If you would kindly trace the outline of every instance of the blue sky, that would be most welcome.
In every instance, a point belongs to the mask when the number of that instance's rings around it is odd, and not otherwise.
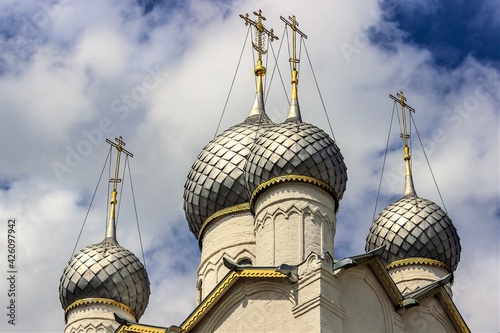
[[[104,140],[122,135],[134,157],[131,164],[142,235],[152,287],[152,297],[142,321],[163,326],[181,323],[194,307],[196,270],[200,259],[197,241],[189,232],[182,208],[183,185],[192,163],[216,130],[241,51],[247,29],[238,15],[262,9],[268,24],[281,37],[284,28],[278,16],[295,15],[308,39],[306,43],[332,127],[348,168],[349,183],[338,213],[335,243],[336,258],[362,253],[372,217],[393,105],[388,96],[403,89],[410,105],[418,111],[413,115],[448,211],[461,237],[463,250],[454,285],[455,301],[473,331],[498,331],[499,303],[499,277],[499,115],[500,105],[499,5],[497,1],[360,1],[340,2],[320,1],[307,5],[302,1],[166,1],[71,1],[4,1],[0,5],[0,132],[2,164],[0,170],[0,216],[19,219],[20,323],[14,328],[0,321],[0,331],[29,332],[34,321],[47,332],[63,331],[64,316],[58,300],[58,282],[76,241],[91,197],[108,150]],[[245,119],[252,105],[254,93],[252,46],[247,45],[219,132]],[[403,164],[397,123],[393,128],[378,212],[403,192]],[[301,62],[300,100],[303,119],[330,132],[308,63]],[[284,50],[277,61],[284,77],[266,81],[268,91],[267,114],[275,121],[283,121],[288,107],[280,80],[288,86],[288,56]],[[77,248],[99,242],[103,236],[107,194],[104,186],[98,193]],[[123,200],[118,231],[120,243],[142,257],[129,193]],[[415,184],[418,195],[442,204],[417,142],[413,154]],[[275,62],[269,60],[268,75]]]
[[[433,2],[419,1],[404,2],[396,1],[381,1],[380,6],[383,12],[382,18],[392,26],[397,26],[402,33],[401,37],[404,43],[412,44],[429,51],[436,66],[448,68],[456,68],[469,56],[498,68],[500,56],[500,42],[499,38],[500,22],[498,18],[499,6],[498,2],[485,0],[473,1],[442,0]],[[379,27],[374,27],[370,36],[372,42],[386,46],[390,46],[393,37],[391,32]]]

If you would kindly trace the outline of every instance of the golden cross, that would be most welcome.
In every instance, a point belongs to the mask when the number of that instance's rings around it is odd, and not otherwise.
[[[123,148],[125,145],[125,141],[124,143],[121,136],[118,138],[114,138],[117,144],[108,139],[105,141],[117,150],[117,156],[115,170],[115,177],[109,180],[113,183],[113,190],[112,190],[110,203],[111,205],[109,219],[107,223],[106,232],[106,238],[110,237],[116,239],[115,209],[117,202],[117,183],[121,183],[121,179],[119,179],[120,158],[122,152],[128,156],[133,157],[133,154]]]
[[[415,112],[415,109],[410,106],[406,103],[406,98],[401,90],[400,92],[396,94],[399,98],[393,96],[393,95],[389,94],[389,97],[401,105],[401,115],[403,119],[403,133],[400,135],[403,139],[404,148],[403,146],[404,154],[404,159],[407,163],[406,164],[406,174],[411,176],[411,171],[409,163],[410,159],[410,149],[408,146],[408,137],[409,139],[408,131],[406,127],[406,118],[405,109],[407,109],[411,112]]]
[[[408,140],[409,136],[407,133],[406,117],[405,112],[405,108],[412,112],[415,112],[415,109],[406,104],[406,100],[407,100],[402,91],[399,92],[401,93],[397,93],[397,97],[393,96],[394,95],[389,94],[389,97],[401,105],[402,113],[403,129],[403,133],[401,136],[404,140],[404,145],[407,146],[407,138]]]
[[[303,38],[307,39],[307,36],[301,31],[297,28],[299,25],[297,21],[296,22],[296,18],[293,14],[293,16],[289,16],[290,21],[281,16],[280,17],[281,20],[288,26],[292,29],[292,56],[293,57],[288,60],[293,64],[293,69],[295,70],[296,69],[295,64],[300,62],[299,61],[296,56],[296,33],[299,33]]]
[[[111,145],[111,146],[116,148],[117,152],[117,156],[115,168],[115,177],[111,179],[110,178],[110,182],[114,183],[113,188],[114,191],[116,191],[117,183],[121,183],[121,179],[118,178],[119,174],[120,160],[121,154],[122,152],[127,155],[133,158],[133,154],[123,148],[125,146],[125,142],[123,141],[121,135],[119,138],[115,138],[115,141],[119,144],[116,144],[110,140],[106,138],[106,142]]]
[[[262,54],[266,54],[267,50],[265,49],[264,44],[265,35],[267,35],[271,42],[280,39],[274,35],[273,29],[267,30],[264,26],[262,22],[267,19],[262,15],[262,12],[259,8],[258,12],[252,12],[258,18],[253,22],[249,17],[248,13],[244,15],[240,14],[240,17],[245,20],[245,24],[246,26],[250,25],[254,26],[255,30],[256,37],[255,38],[256,42],[251,44],[253,44],[253,48],[257,51],[258,55],[258,60],[261,61],[262,59]]]

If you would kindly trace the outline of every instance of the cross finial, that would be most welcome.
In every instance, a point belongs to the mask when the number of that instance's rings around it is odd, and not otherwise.
[[[133,154],[123,148],[126,145],[121,136],[118,138],[114,138],[117,144],[107,138],[105,141],[117,150],[117,155],[115,167],[115,171],[114,178],[110,179],[113,184],[113,190],[112,188],[111,198],[110,202],[111,206],[109,219],[107,223],[106,233],[106,237],[110,237],[116,240],[115,214],[115,209],[117,201],[117,184],[121,182],[121,179],[119,179],[119,173],[121,154],[122,152],[128,156],[133,157]]]
[[[274,33],[273,29],[268,30],[264,27],[263,22],[267,19],[262,15],[262,11],[259,9],[258,11],[252,13],[257,17],[255,21],[250,20],[248,13],[244,15],[240,14],[240,17],[245,20],[245,26],[252,25],[255,29],[255,42],[253,42],[253,48],[257,51],[258,55],[258,60],[260,64],[262,60],[262,55],[267,53],[267,49],[264,46],[265,39],[266,35],[267,35],[271,42],[275,40],[279,39]]]
[[[391,94],[389,94],[389,97],[401,105],[402,119],[402,131],[401,138],[402,136],[404,142],[404,146],[407,147],[407,139],[410,137],[407,133],[406,117],[405,113],[405,109],[407,109],[411,112],[415,112],[415,109],[414,109],[410,106],[406,104],[407,99],[404,95],[402,91],[396,94],[398,98],[395,97]],[[406,160],[406,155],[405,158]]]
[[[307,39],[307,36],[301,31],[298,28],[299,25],[294,15],[288,17],[290,21],[281,16],[279,17],[286,25],[292,29],[292,56],[289,60],[292,65],[291,81],[292,87],[290,107],[287,119],[287,121],[301,121],[301,117],[299,105],[298,100],[298,74],[296,64],[299,63],[296,52],[296,34],[299,33],[303,38]]]
[[[401,90],[396,97],[391,94],[388,95],[392,99],[397,103],[401,105],[402,121],[402,132],[401,137],[403,138],[404,148],[405,172],[406,182],[405,186],[404,195],[415,195],[414,185],[413,184],[411,168],[410,161],[410,150],[408,146],[408,141],[409,135],[407,132],[406,118],[405,109],[407,109],[411,112],[415,112],[415,109],[405,103],[407,99]]]
[[[294,65],[292,65],[294,70],[296,70],[296,63],[299,63],[299,59],[297,59],[296,52],[296,33],[299,33],[303,38],[307,39],[307,35],[306,35],[300,30],[298,28],[299,25],[294,15],[288,17],[290,21],[281,16],[280,17],[281,20],[288,26],[292,29],[292,56],[293,57],[288,60]]]
[[[262,14],[261,10],[252,13],[257,17],[253,22],[249,17],[248,13],[244,15],[239,15],[245,22],[245,26],[252,25],[255,29],[255,42],[252,42],[253,47],[256,51],[258,55],[257,63],[254,69],[254,73],[256,76],[256,98],[249,116],[260,115],[266,112],[264,110],[263,87],[263,78],[266,73],[266,69],[262,63],[262,55],[267,53],[267,50],[264,45],[266,35],[271,42],[279,38],[274,35],[273,29],[267,30],[262,23],[267,19]]]

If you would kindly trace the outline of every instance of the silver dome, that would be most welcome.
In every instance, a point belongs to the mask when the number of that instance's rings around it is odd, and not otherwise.
[[[296,120],[289,120],[270,129],[257,138],[248,157],[248,161],[245,167],[245,173],[247,188],[251,195],[258,186],[275,177],[287,175],[293,175],[308,176],[326,183],[334,190],[337,201],[341,199],[346,188],[347,178],[347,169],[340,151],[336,144],[324,131],[313,125]]]
[[[461,245],[457,231],[448,215],[435,203],[426,199],[412,195],[407,195],[393,203],[383,210],[371,226],[366,242],[366,252],[370,251],[384,245],[386,250],[381,256],[382,261],[387,265],[397,260],[411,258],[426,258],[433,259],[445,264],[451,272],[455,271],[460,259]]]
[[[251,146],[258,135],[259,130],[263,130],[273,123],[265,114],[251,115],[242,123],[229,128],[206,145],[198,156],[189,173],[184,189],[184,208],[189,227],[197,239],[200,230],[205,220],[219,210],[249,201],[249,197],[245,189],[245,184],[243,175],[245,162]]]
[[[150,285],[147,273],[143,265],[133,253],[119,245],[114,238],[107,238],[100,243],[86,247],[74,256],[67,265],[60,280],[59,292],[61,305],[66,310],[73,302],[89,298],[102,298],[114,300],[127,306],[133,310],[138,319],[142,316],[149,301]]]

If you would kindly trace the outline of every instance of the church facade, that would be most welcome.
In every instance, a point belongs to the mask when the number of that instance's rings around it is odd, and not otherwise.
[[[272,31],[264,28],[262,12],[258,11],[255,19],[240,15],[255,31],[254,48],[257,54],[255,100],[246,119],[226,130],[208,143],[201,151],[188,174],[184,192],[184,207],[189,228],[198,241],[202,253],[194,294],[198,305],[182,323],[167,323],[163,328],[138,322],[146,308],[150,294],[147,272],[136,256],[119,245],[116,239],[114,217],[116,190],[112,191],[111,212],[104,241],[85,248],[75,255],[64,270],[60,285],[60,300],[65,313],[66,333],[95,332],[470,332],[452,298],[453,273],[459,264],[461,247],[457,231],[448,215],[434,202],[417,196],[413,181],[405,123],[403,127],[403,157],[406,181],[401,198],[384,209],[374,221],[368,233],[365,252],[341,259],[335,258],[334,245],[338,212],[347,183],[347,169],[340,149],[329,135],[317,126],[303,122],[299,103],[296,38],[308,38],[298,27],[295,17],[281,18],[293,35],[290,106],[287,118],[276,124],[265,114],[263,78],[266,73],[261,57],[265,52],[264,39],[276,39]],[[118,176],[120,154],[125,152],[120,138],[113,145],[117,150],[116,180]],[[396,100],[403,113],[410,108],[401,92]]]

